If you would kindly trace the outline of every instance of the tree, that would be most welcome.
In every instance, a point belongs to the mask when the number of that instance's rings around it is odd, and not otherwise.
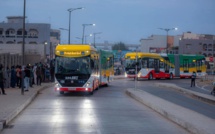
[[[125,44],[121,42],[117,43],[112,46],[112,50],[128,50],[127,46]]]

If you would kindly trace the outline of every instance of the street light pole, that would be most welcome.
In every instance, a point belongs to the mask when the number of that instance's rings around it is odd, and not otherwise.
[[[68,35],[68,44],[70,44],[70,34],[71,20],[71,12],[75,10],[82,9],[84,8],[80,7],[78,8],[70,8],[66,11],[69,11],[69,28],[68,32],[69,30]]]
[[[97,34],[101,34],[103,32],[99,32],[97,33],[93,33],[94,37],[94,47],[96,47],[95,43],[95,39]]]
[[[136,58],[135,71],[135,89],[136,91],[137,83],[136,85],[138,77],[137,74],[137,67],[138,59],[138,55],[137,51],[138,47],[136,47]]]
[[[23,28],[22,33],[23,37],[22,48],[22,65],[26,64],[25,63],[25,19],[26,5],[26,0],[24,0],[23,15]],[[24,95],[24,68],[21,67],[22,71],[22,77],[21,75],[22,79],[22,83],[21,94]]]
[[[82,24],[83,28],[82,39],[82,45],[84,42],[84,38],[85,30],[85,26],[95,26],[95,24]]]
[[[88,36],[92,36],[92,34],[88,35],[85,35],[85,44],[87,44],[87,38]]]
[[[171,30],[177,30],[177,28],[158,28],[158,29],[166,31],[166,53],[168,53],[169,46],[168,43],[168,32]]]
[[[22,33],[23,37],[22,40],[23,38],[22,47],[22,65],[24,65],[25,61],[25,16],[26,4],[26,0],[24,0],[24,4],[23,15],[23,28]]]

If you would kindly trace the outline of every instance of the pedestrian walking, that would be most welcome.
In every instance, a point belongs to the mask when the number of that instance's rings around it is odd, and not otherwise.
[[[17,65],[16,68],[16,83],[19,88],[21,88],[22,83],[21,80],[21,66]]]
[[[37,85],[41,85],[42,79],[42,71],[41,66],[37,66],[36,72],[37,78]]]
[[[24,75],[25,74],[24,80],[24,84],[25,86],[24,90],[27,91],[29,90],[29,86],[30,76],[31,74],[29,65],[28,64],[25,68],[24,73],[25,71]]]
[[[33,66],[30,66],[30,79],[29,84],[30,82],[30,87],[33,87],[33,81],[34,77],[33,70]]]
[[[193,73],[191,77],[191,87],[194,86],[195,88],[195,84],[196,74],[194,70]]]
[[[5,84],[5,88],[10,88],[10,75],[11,73],[9,67],[6,67],[6,71],[5,69],[4,72]]]
[[[0,87],[2,91],[2,94],[5,95],[6,95],[4,88],[4,82],[5,80],[4,76],[3,72],[4,74],[3,70],[3,66],[4,65],[0,64]],[[1,91],[0,93],[1,95]]]
[[[37,64],[35,64],[33,68],[33,82],[36,86],[37,82],[37,77],[36,72],[37,68]]]
[[[15,88],[16,84],[16,73],[15,66],[12,66],[11,69],[11,81],[10,86],[13,88]]]

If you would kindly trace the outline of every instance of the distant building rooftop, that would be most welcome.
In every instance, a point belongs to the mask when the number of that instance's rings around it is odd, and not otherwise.
[[[7,16],[7,22],[10,23],[22,23],[23,21],[23,16]],[[26,16],[26,18],[27,18],[27,17]]]

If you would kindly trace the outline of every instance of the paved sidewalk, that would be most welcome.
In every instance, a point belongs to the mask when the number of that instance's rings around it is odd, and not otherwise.
[[[29,104],[30,104],[32,100],[36,97],[40,90],[42,90],[54,84],[55,83],[42,83],[42,85],[40,86],[34,85],[32,89],[31,87],[29,90],[30,91],[24,92],[24,95],[21,94],[21,89],[17,87],[18,88],[6,88],[5,90],[7,95],[0,95],[0,131],[12,120]]]

